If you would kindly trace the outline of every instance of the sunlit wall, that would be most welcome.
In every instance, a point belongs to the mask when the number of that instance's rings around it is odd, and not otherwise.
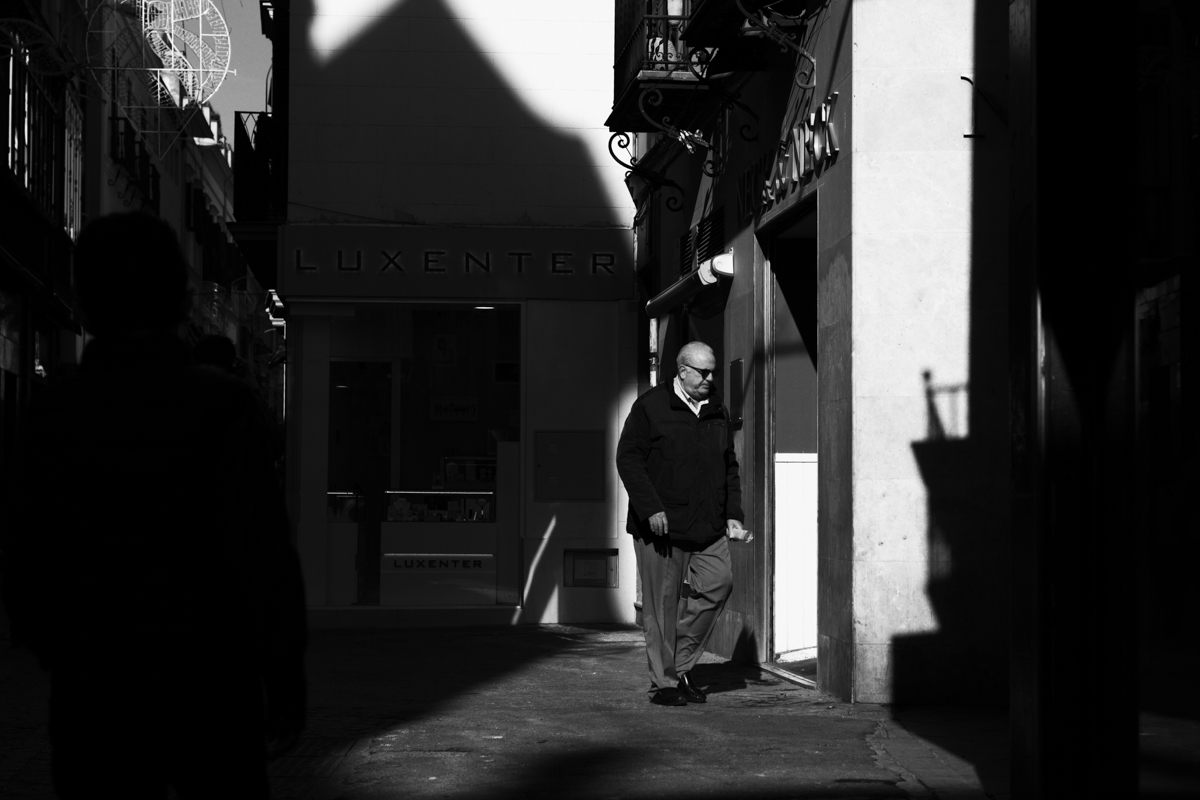
[[[846,587],[852,613],[853,653],[842,654],[853,666],[852,697],[873,703],[931,696],[979,696],[980,685],[936,686],[935,674],[979,675],[981,655],[1004,645],[1003,594],[984,591],[988,567],[1002,524],[1007,445],[1005,440],[1006,306],[1005,130],[981,100],[978,88],[1003,94],[1005,60],[1003,3],[926,0],[901,4],[862,1],[853,5],[853,367],[853,509],[852,586]],[[992,6],[1001,14],[993,32],[979,26],[985,18],[995,22]]]
[[[581,0],[303,0],[292,5],[289,219],[293,221],[371,220],[406,223],[565,226],[628,226],[633,206],[622,182],[624,170],[607,156],[608,134],[603,125],[612,99],[612,3]]]

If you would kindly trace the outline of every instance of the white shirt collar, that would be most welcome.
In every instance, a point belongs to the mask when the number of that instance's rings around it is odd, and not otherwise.
[[[673,382],[674,392],[688,407],[698,418],[701,408],[709,401],[706,399],[697,401],[686,393],[677,374]]]

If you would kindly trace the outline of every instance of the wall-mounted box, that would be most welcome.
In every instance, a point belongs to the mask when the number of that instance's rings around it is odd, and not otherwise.
[[[617,549],[603,549],[599,550],[563,550],[563,585],[569,587],[615,588],[619,586],[619,557]]]

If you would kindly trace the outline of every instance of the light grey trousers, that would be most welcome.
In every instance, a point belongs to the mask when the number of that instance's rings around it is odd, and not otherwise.
[[[673,544],[669,546],[669,556],[659,553],[664,546],[636,539],[634,543],[642,589],[643,625],[652,692],[665,688],[675,688],[680,674],[690,671],[699,659],[732,589],[732,571],[727,537],[721,536],[702,549],[683,549]],[[680,597],[685,575],[691,589],[688,598]]]

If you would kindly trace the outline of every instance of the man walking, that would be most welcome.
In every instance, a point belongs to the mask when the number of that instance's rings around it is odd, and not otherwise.
[[[651,681],[651,703],[672,706],[706,702],[706,695],[690,677],[732,589],[732,573],[727,539],[748,542],[752,534],[743,527],[739,470],[731,439],[727,411],[713,392],[714,354],[710,346],[695,340],[680,348],[674,381],[665,382],[639,397],[627,417],[617,448],[617,468],[629,496],[627,529],[634,537],[642,588],[644,633]],[[691,588],[685,600],[680,595],[685,576]]]

